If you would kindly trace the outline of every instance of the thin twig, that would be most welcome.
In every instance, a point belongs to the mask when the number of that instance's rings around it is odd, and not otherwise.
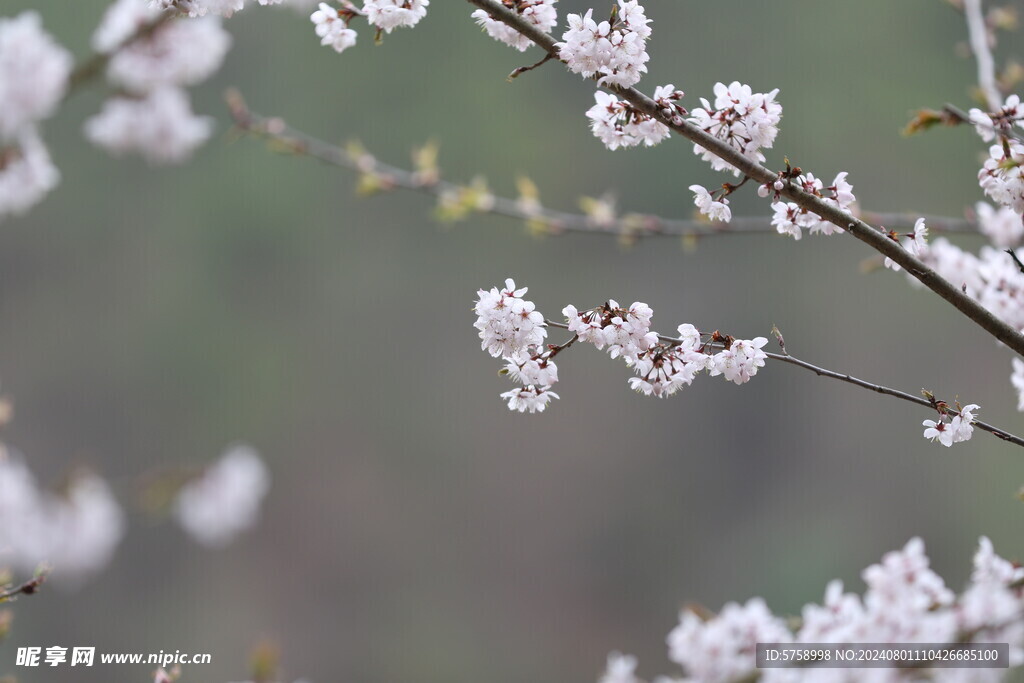
[[[964,0],[963,4],[968,30],[970,46],[977,62],[978,80],[979,87],[986,100],[990,111],[994,112],[999,110],[1002,105],[1002,100],[997,83],[994,58],[988,42],[988,34],[985,24],[982,6],[982,0]]]
[[[41,571],[34,577],[15,587],[0,587],[0,603],[7,602],[17,598],[20,595],[31,595],[37,592],[40,586],[45,582],[47,575],[47,571]]]
[[[520,67],[511,72],[507,78],[510,81],[529,71],[531,71],[541,66],[553,58],[551,54],[546,54],[544,58],[531,65]]]
[[[494,195],[491,204],[476,210],[529,222],[542,227],[550,234],[574,232],[637,238],[658,236],[698,238],[730,235],[777,234],[767,217],[735,217],[728,223],[713,224],[703,220],[672,219],[651,214],[631,213],[605,221],[598,221],[587,215],[553,210],[538,205],[527,208],[518,200]],[[371,172],[381,177],[385,187],[411,190],[440,197],[456,193],[463,188],[457,184],[435,178],[427,179],[412,171],[379,162],[367,152],[357,156],[342,147],[321,140],[287,125],[279,118],[266,117],[249,110],[242,96],[235,90],[225,95],[235,127],[243,133],[268,140],[289,153],[310,157],[330,165],[364,173]],[[980,235],[975,222],[964,218],[925,216],[930,232]],[[906,213],[862,213],[864,217],[892,228],[911,228],[921,215]]]
[[[800,206],[843,229],[904,268],[911,275],[994,337],[1005,344],[1018,354],[1024,356],[1024,335],[927,266],[898,243],[888,238],[884,232],[792,184],[787,184],[780,193]],[[635,88],[605,86],[639,110],[664,124],[677,133],[725,161],[741,173],[749,176],[759,183],[774,183],[778,174],[750,159],[728,144],[681,118],[666,116],[661,106],[651,98]],[[496,0],[466,0],[471,4],[485,10],[491,17],[504,23],[531,40],[554,57],[558,58],[557,41]]]
[[[834,379],[918,405],[926,407],[930,410],[942,412],[944,414],[957,414],[944,406],[944,402],[926,398],[857,378],[847,374],[820,367],[791,355],[787,352],[783,353],[766,352],[767,358],[799,367],[814,373],[819,376]],[[1024,447],[1024,439],[983,421],[975,421],[971,423],[982,430],[990,433],[1002,440],[1019,446]],[[557,321],[545,320],[545,324],[550,327],[568,330],[568,325]],[[670,344],[680,344],[683,340],[661,335],[657,335],[660,341]]]

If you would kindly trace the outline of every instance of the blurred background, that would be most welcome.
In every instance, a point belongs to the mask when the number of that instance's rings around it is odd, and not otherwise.
[[[194,92],[194,108],[219,119],[219,135],[186,166],[151,170],[141,161],[112,159],[83,140],[80,124],[100,107],[104,86],[79,92],[43,130],[63,177],[60,188],[29,215],[0,224],[0,378],[17,411],[4,437],[48,483],[76,464],[94,466],[130,496],[130,481],[155,467],[208,463],[237,438],[253,444],[268,461],[274,480],[258,528],[221,552],[201,549],[171,523],[136,515],[111,567],[75,591],[55,587],[17,604],[13,635],[0,649],[3,669],[12,669],[16,645],[95,645],[99,651],[211,651],[213,664],[186,668],[183,681],[241,680],[258,641],[275,642],[287,676],[326,681],[449,683],[595,680],[611,649],[637,654],[643,677],[673,672],[663,640],[688,601],[712,608],[760,594],[777,613],[795,614],[836,576],[860,592],[860,570],[919,534],[937,569],[955,589],[965,583],[978,536],[986,533],[1004,557],[1024,558],[1021,451],[984,435],[948,450],[921,438],[924,411],[792,368],[770,365],[744,388],[706,377],[668,401],[644,398],[627,389],[628,370],[588,347],[560,357],[561,399],[541,416],[513,415],[497,395],[511,387],[479,345],[471,310],[476,290],[513,277],[549,317],[569,303],[588,308],[609,298],[652,305],[657,329],[670,331],[683,321],[752,338],[780,326],[792,354],[869,379],[982,404],[981,418],[1024,432],[1009,381],[1010,355],[948,305],[890,272],[860,273],[868,248],[848,237],[719,236],[688,252],[674,239],[651,239],[628,249],[600,235],[533,239],[514,221],[482,215],[451,227],[433,222],[430,199],[405,192],[359,199],[351,173],[270,152],[258,141],[233,137],[220,96],[237,85],[253,108],[328,140],[359,139],[382,160],[406,165],[411,147],[435,139],[446,179],[485,174],[496,192],[514,195],[515,176],[529,174],[549,207],[575,209],[579,196],[615,192],[621,209],[686,217],[693,209],[687,185],[722,182],[677,139],[650,150],[606,151],[587,129],[593,85],[551,64],[508,83],[507,72],[537,60],[493,41],[474,26],[467,3],[435,0],[419,28],[395,31],[376,48],[364,27],[357,47],[341,55],[320,46],[302,12],[251,7],[226,23],[236,40],[224,70]],[[650,72],[640,87],[674,82],[693,109],[719,79],[780,91],[784,123],[768,164],[779,167],[784,157],[826,179],[847,170],[864,209],[959,215],[983,196],[975,180],[983,145],[965,127],[904,139],[898,133],[915,108],[969,103],[975,65],[955,49],[967,37],[962,17],[941,0],[865,0],[855,3],[651,0]],[[34,6],[61,42],[83,58],[105,3],[5,1],[4,16]],[[108,681],[114,668],[17,669],[21,681]],[[771,214],[751,190],[733,199],[734,215]],[[152,667],[116,667],[117,680],[145,680]],[[585,10],[586,1],[561,0],[560,13]]]

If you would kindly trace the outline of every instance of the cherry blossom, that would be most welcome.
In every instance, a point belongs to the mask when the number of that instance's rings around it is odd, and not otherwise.
[[[20,459],[9,456],[5,451],[0,457],[0,563],[27,572],[33,571],[42,563],[50,563],[56,575],[79,580],[105,567],[121,539],[124,525],[123,513],[114,499],[106,482],[92,473],[80,473],[72,478],[61,494],[52,493],[39,487],[30,471]]]
[[[1013,358],[1012,363],[1013,371],[1011,377],[1011,383],[1017,393],[1017,410],[1024,413],[1024,361],[1018,358]]]
[[[1021,214],[1005,206],[994,208],[989,204],[984,202],[978,202],[975,207],[980,232],[986,236],[995,246],[1005,249],[1018,246],[1024,236],[1024,224]]]
[[[915,224],[913,232],[904,235],[905,238],[901,244],[906,251],[916,257],[921,257],[928,249],[928,244],[927,240],[928,232],[924,218],[918,218]],[[897,272],[901,270],[901,266],[894,261],[890,257],[886,257],[883,262],[885,267]],[[890,238],[900,244],[899,235],[894,234],[890,234]]]
[[[313,12],[309,19],[314,23],[316,35],[321,38],[321,45],[330,46],[337,52],[341,53],[346,49],[355,45],[357,38],[357,34],[355,30],[349,28],[344,20],[339,15],[336,9],[325,3],[320,3],[317,11]]]
[[[379,29],[389,33],[396,27],[413,27],[426,15],[429,0],[366,0],[362,10],[369,22]]]
[[[922,424],[925,428],[923,435],[927,439],[939,442],[942,446],[950,447],[954,444],[969,440],[973,436],[975,417],[975,412],[981,407],[976,404],[969,404],[961,408],[953,415],[940,415],[938,420],[925,420]]]
[[[592,8],[583,15],[573,14],[568,15],[568,29],[563,35],[562,42],[558,44],[560,57],[572,71],[586,78],[599,75],[599,84],[617,85],[627,87],[636,84],[647,70],[648,54],[646,50],[646,41],[652,33],[644,9],[637,0],[618,0],[614,21],[594,21]]]
[[[992,142],[998,135],[1005,136],[1009,135],[1014,124],[1024,127],[1024,108],[1021,104],[1020,97],[1015,94],[1009,95],[999,112],[987,113],[976,108],[970,109],[969,116],[971,123],[975,125],[978,135],[986,142]]]
[[[48,151],[34,128],[23,128],[16,139],[0,147],[0,218],[9,215],[23,213],[36,204],[46,195],[56,187],[60,179],[60,173],[53,164]]]
[[[609,654],[605,671],[599,680],[599,683],[642,683],[635,675],[637,663],[637,659],[633,656],[621,654],[617,652]]]
[[[160,10],[167,10],[171,9],[186,14],[190,17],[203,17],[209,14],[230,17],[235,13],[243,9],[245,4],[245,0],[149,0],[151,6]],[[269,4],[264,0],[260,0],[260,4]]]
[[[802,230],[806,229],[812,234],[830,235],[845,232],[841,228],[793,202],[780,201],[781,191],[786,185],[781,179],[770,185],[766,184],[759,187],[759,195],[766,197],[774,193],[772,225],[778,233],[792,236],[796,240],[802,239]],[[852,191],[852,186],[847,180],[847,172],[840,172],[829,187],[825,187],[823,182],[811,173],[800,175],[793,179],[793,183],[805,192],[816,196],[846,213],[852,214],[852,205],[857,201]]]
[[[696,185],[691,185],[688,189],[695,193],[694,202],[701,214],[708,216],[711,220],[727,222],[731,221],[731,211],[728,206],[729,202],[725,196],[716,201],[704,186]]]
[[[559,0],[515,0],[510,7],[519,14],[531,24],[548,35],[557,23],[557,11],[554,5]],[[473,12],[471,16],[491,37],[512,47],[522,52],[533,45],[533,41],[506,24],[493,18],[484,10],[478,9]]]
[[[559,395],[548,388],[531,385],[511,390],[501,394],[501,398],[508,400],[509,409],[522,413],[527,411],[531,413],[543,412],[551,399],[558,399]]]
[[[797,627],[790,627],[786,620],[772,613],[763,599],[753,598],[744,603],[729,602],[716,614],[694,608],[684,609],[667,639],[669,658],[683,669],[683,677],[658,677],[654,683],[681,683],[685,681],[720,683],[759,679],[773,683],[833,683],[865,680],[894,683],[905,679],[897,669],[863,669],[803,668],[757,669],[754,663],[757,643],[834,644],[865,643],[1010,643],[1010,666],[1024,664],[1024,628],[1019,617],[1024,603],[1018,583],[1024,576],[1024,570],[996,555],[989,539],[982,537],[973,561],[974,567],[969,584],[958,597],[932,569],[921,539],[913,538],[901,549],[886,553],[879,563],[870,566],[861,573],[867,588],[862,596],[845,592],[841,580],[829,581],[821,604],[805,604]],[[635,683],[635,659],[612,653],[601,683]],[[958,678],[958,669],[920,669],[929,680],[954,681],[1001,680],[1001,670],[968,669],[972,677]]]
[[[189,482],[179,491],[174,504],[174,514],[184,529],[199,542],[207,546],[222,547],[242,532],[252,527],[257,519],[261,503],[268,490],[270,481],[267,469],[257,454],[251,447],[240,445],[231,448],[216,462],[205,470],[202,475]]]
[[[535,310],[533,302],[522,299],[528,288],[517,289],[512,279],[506,279],[504,289],[492,288],[488,291],[479,290],[475,310],[478,317],[475,326],[482,341],[481,348],[488,351],[493,357],[514,356],[529,347],[541,345],[547,335],[542,314]]]
[[[765,93],[754,93],[751,87],[734,81],[728,86],[719,82],[714,87],[715,100],[714,106],[702,97],[703,108],[694,109],[689,121],[709,134],[725,142],[742,154],[760,163],[766,160],[760,149],[771,148],[777,135],[782,112],[782,106],[774,100],[778,89]],[[729,171],[738,176],[740,172],[725,161],[699,145],[694,144],[694,153],[699,155],[716,170]]]
[[[188,86],[204,81],[219,69],[231,44],[231,37],[223,28],[219,17],[210,16],[202,19],[165,22],[145,37],[136,40],[116,51],[110,59],[107,69],[107,76],[110,82],[136,93],[145,93],[164,86]],[[94,44],[99,48],[108,46],[112,36],[119,34],[139,15],[140,7],[144,0],[120,0],[109,8],[94,36]]]
[[[710,371],[711,376],[721,375],[727,380],[738,384],[743,384],[756,374],[759,368],[764,367],[766,355],[761,349],[767,344],[767,337],[757,337],[751,340],[733,340],[728,347],[714,356],[714,364]]]
[[[642,144],[649,147],[657,144],[670,136],[671,132],[667,126],[648,115],[638,110],[628,102],[619,100],[614,95],[598,90],[595,94],[596,104],[587,111],[586,115],[591,121],[591,128],[594,135],[603,142],[608,149],[615,150],[621,147],[634,147]]]
[[[1012,137],[1001,144],[992,145],[989,149],[989,155],[978,175],[980,185],[986,195],[999,204],[1009,208],[1018,214],[1024,213],[1024,144]]]
[[[783,620],[773,615],[762,598],[754,598],[744,604],[732,603],[725,605],[717,616],[708,620],[688,609],[681,611],[679,623],[668,636],[669,658],[684,668],[689,679],[706,683],[726,683],[741,679],[753,669],[757,642],[787,643],[794,639]]]
[[[141,99],[123,98],[112,98],[105,103],[100,113],[86,121],[84,130],[87,138],[96,145],[115,155],[137,153],[152,164],[180,163],[190,157],[195,149],[208,139],[212,131],[212,119],[193,115],[186,92],[177,88],[165,87],[150,93]]]
[[[12,18],[0,18],[0,103],[0,142],[15,139],[28,128],[53,114],[66,91],[73,61],[70,53],[56,42],[43,28],[40,17],[37,13],[29,11]]]

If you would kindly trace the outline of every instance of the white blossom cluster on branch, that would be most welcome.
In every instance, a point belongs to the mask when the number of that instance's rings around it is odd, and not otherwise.
[[[556,0],[506,0],[503,4],[519,14],[532,25],[548,35],[557,23],[557,10],[555,6]],[[522,52],[533,45],[533,41],[504,23],[494,19],[485,10],[477,9],[471,15],[477,22],[491,37],[512,47]]]
[[[610,20],[597,20],[593,18],[594,10],[588,10],[584,15],[568,14],[568,29],[562,36],[562,42],[558,44],[560,57],[572,71],[586,78],[597,77],[599,85],[631,86],[637,83],[647,71],[648,54],[646,50],[646,41],[651,35],[650,21],[638,0],[618,0]]]
[[[701,98],[702,107],[693,110],[690,122],[710,135],[723,141],[745,156],[760,163],[766,161],[761,149],[771,148],[778,134],[783,108],[775,99],[778,89],[765,93],[755,93],[750,86],[735,81],[727,85],[717,82],[713,89],[715,97],[713,106],[707,99]],[[727,162],[703,147],[695,143],[694,152],[711,165],[714,170],[731,172],[738,176],[740,172]]]
[[[415,26],[426,15],[430,0],[366,0],[360,9],[347,0],[343,0],[339,9],[325,2],[319,3],[319,7],[309,18],[313,22],[316,35],[321,39],[321,45],[332,47],[339,54],[357,43],[357,32],[348,26],[355,16],[365,17],[370,24],[376,27],[378,34],[382,32],[391,33],[395,28]]]
[[[764,350],[768,338],[739,339],[719,332],[703,333],[690,322],[677,326],[677,338],[665,337],[652,330],[653,309],[641,301],[624,307],[612,299],[599,306],[581,311],[571,304],[561,310],[566,323],[549,322],[536,308],[534,303],[524,298],[528,288],[517,288],[513,279],[506,279],[505,286],[479,290],[474,309],[482,349],[506,363],[501,372],[520,386],[501,394],[512,411],[534,413],[543,412],[553,399],[561,398],[552,388],[559,380],[555,357],[577,344],[591,344],[614,359],[621,358],[635,375],[627,380],[631,389],[647,396],[668,397],[690,384],[702,371],[742,386],[755,376],[771,355]],[[789,355],[779,332],[773,329],[784,353],[773,357],[814,371],[935,409],[938,419],[924,421],[924,438],[948,447],[971,439],[976,424],[997,435],[1013,439],[1010,435],[976,420],[979,404],[952,407],[924,391],[926,398],[915,397],[899,391],[857,380],[845,375],[812,366]],[[545,343],[551,326],[570,332],[573,336],[561,344]],[[1024,362],[1015,366],[1021,377],[1013,382],[1024,387]]]
[[[772,223],[778,233],[792,236],[796,240],[802,239],[802,229],[806,229],[812,234],[830,235],[844,232],[842,228],[794,202],[782,201],[778,194],[785,182],[778,179],[771,187],[761,186],[758,191],[761,196],[767,196],[775,192],[774,200],[771,206],[774,212]],[[836,176],[831,185],[825,187],[823,182],[811,173],[798,175],[793,181],[795,185],[805,192],[818,197],[847,214],[853,215],[853,205],[857,200],[847,179],[847,172],[841,172]]]
[[[591,121],[591,131],[610,150],[641,145],[653,146],[670,137],[671,131],[666,125],[638,109],[626,101],[618,99],[615,95],[599,90],[595,94],[595,105],[587,111],[587,116]],[[676,103],[683,97],[683,92],[675,89],[672,84],[656,87],[654,98],[664,109],[676,115],[686,114],[686,110]]]
[[[532,302],[521,298],[527,289],[517,289],[510,278],[505,287],[479,291],[475,309],[482,348],[506,362],[504,373],[523,386],[502,394],[511,409],[521,412],[543,412],[552,398],[560,398],[551,389],[559,379],[553,358],[577,342],[591,344],[600,350],[606,350],[611,358],[621,358],[636,374],[628,381],[631,388],[646,395],[660,397],[670,396],[691,382],[702,370],[737,384],[747,383],[764,365],[766,338],[760,337],[750,340],[736,339],[717,333],[701,333],[691,324],[679,325],[679,339],[667,340],[651,329],[653,310],[640,301],[626,308],[611,300],[600,306],[582,311],[571,305],[564,307],[565,328],[575,336],[562,345],[543,345],[547,333],[545,320]]]
[[[93,47],[98,53],[111,55],[106,70],[107,81],[121,90],[121,94],[107,100],[100,112],[85,123],[85,134],[90,141],[117,156],[135,152],[152,164],[179,163],[189,158],[195,149],[209,138],[213,127],[212,118],[193,115],[185,87],[204,81],[219,69],[231,45],[231,38],[221,25],[221,17],[194,10],[195,19],[172,18],[159,21],[161,10],[145,0],[116,0],[108,9],[93,35]],[[137,32],[150,24],[154,27],[144,35],[136,36]]]
[[[861,573],[866,589],[863,595],[845,592],[841,581],[828,583],[822,604],[806,604],[797,623],[773,614],[763,600],[757,597],[744,603],[728,603],[715,615],[684,608],[678,626],[667,636],[669,658],[683,669],[682,677],[656,677],[654,683],[735,683],[754,680],[764,683],[893,683],[910,680],[926,680],[941,683],[984,683],[1002,680],[1006,669],[923,667],[919,669],[755,668],[756,643],[823,644],[1008,643],[1011,667],[1024,665],[1024,597],[1021,586],[1024,569],[996,555],[989,539],[982,536],[975,556],[969,585],[957,596],[931,567],[921,539],[913,538],[900,550],[891,552]],[[637,659],[613,652],[600,683],[642,683],[636,673]]]
[[[245,8],[246,0],[148,0],[150,5],[155,9],[179,12],[193,18],[211,15],[217,15],[227,18]],[[305,8],[314,3],[316,0],[255,0],[262,6],[285,4],[292,5],[301,8]]]

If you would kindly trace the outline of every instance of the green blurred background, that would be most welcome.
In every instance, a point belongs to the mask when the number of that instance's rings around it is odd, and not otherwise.
[[[506,73],[537,58],[497,44],[475,28],[463,1],[435,0],[419,28],[395,31],[377,48],[364,27],[357,47],[341,55],[319,46],[305,15],[254,6],[226,22],[236,41],[223,71],[194,92],[195,107],[219,120],[219,134],[189,165],[164,170],[106,156],[81,138],[81,122],[100,107],[102,86],[77,94],[44,131],[64,178],[57,192],[27,216],[0,224],[0,378],[16,402],[16,419],[4,435],[46,482],[74,464],[93,465],[122,486],[154,467],[208,462],[236,438],[253,443],[267,458],[275,479],[258,529],[222,552],[201,550],[171,524],[136,515],[111,568],[75,592],[55,588],[17,604],[15,631],[0,648],[0,670],[12,668],[16,645],[94,645],[101,651],[209,651],[214,664],[186,668],[184,681],[242,680],[252,647],[263,638],[278,643],[287,675],[317,682],[509,683],[594,680],[610,649],[638,654],[644,677],[673,672],[663,642],[689,600],[717,609],[726,601],[760,595],[779,613],[796,613],[836,576],[860,591],[859,571],[915,534],[924,537],[937,570],[957,589],[966,580],[978,535],[988,534],[1005,557],[1024,557],[1021,452],[985,435],[948,450],[921,439],[923,411],[785,366],[770,365],[744,388],[706,377],[670,400],[645,399],[628,391],[626,369],[591,349],[576,349],[561,362],[561,399],[540,417],[511,414],[496,394],[509,388],[472,329],[474,292],[513,276],[549,316],[571,302],[586,308],[609,298],[650,303],[657,328],[672,331],[680,321],[751,337],[780,326],[791,352],[821,364],[916,392],[921,387],[982,404],[981,418],[1023,431],[1009,382],[1010,356],[947,304],[891,273],[860,274],[868,249],[850,238],[720,237],[688,254],[676,240],[650,240],[627,250],[604,236],[528,237],[516,222],[480,215],[451,228],[434,223],[430,201],[412,193],[356,198],[353,175],[232,137],[220,94],[237,85],[254,108],[329,140],[360,139],[383,160],[405,164],[411,147],[435,138],[446,178],[465,181],[479,172],[506,195],[521,172],[534,178],[549,206],[572,209],[579,196],[615,191],[623,208],[684,217],[693,210],[687,185],[722,182],[679,139],[645,151],[607,152],[587,130],[592,85],[550,64],[509,84]],[[654,32],[645,91],[667,81],[686,91],[690,108],[720,80],[780,89],[784,127],[768,162],[779,167],[783,156],[827,179],[846,169],[864,208],[957,215],[982,197],[975,181],[982,144],[966,128],[904,139],[898,132],[916,107],[968,102],[974,64],[956,53],[966,34],[961,17],[941,0],[864,0],[854,3],[649,0]],[[3,15],[36,6],[57,38],[82,57],[105,3],[4,1]],[[146,680],[150,666],[16,671],[24,682]],[[735,214],[770,213],[752,191],[732,202]],[[587,2],[561,0],[560,13],[583,10]]]

